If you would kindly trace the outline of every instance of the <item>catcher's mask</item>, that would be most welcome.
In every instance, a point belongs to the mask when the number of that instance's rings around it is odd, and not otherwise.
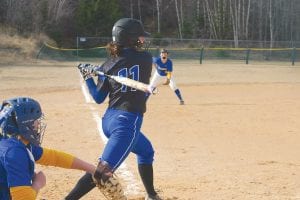
[[[135,19],[129,18],[122,18],[115,23],[112,30],[112,36],[113,42],[114,42],[118,45],[125,47],[138,46],[141,42],[139,41],[139,37],[149,37],[151,33],[146,32],[141,22],[141,21]]]
[[[42,140],[43,134],[46,127],[46,124],[42,122],[43,118],[43,114],[40,105],[36,100],[26,97],[18,97],[3,101],[0,111],[0,122],[1,134],[3,138],[14,137],[21,136],[27,140],[32,144],[36,145],[40,145]]]

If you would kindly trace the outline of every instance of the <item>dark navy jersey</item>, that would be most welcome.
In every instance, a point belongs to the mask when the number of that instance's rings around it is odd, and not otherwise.
[[[147,84],[149,84],[152,68],[152,57],[150,53],[143,51],[138,51],[134,49],[123,49],[119,57],[115,58],[111,58],[104,63],[101,67],[100,70],[107,74],[112,75],[126,77]],[[146,110],[146,96],[144,92],[135,89],[121,84],[113,80],[109,79],[104,79],[104,80],[99,77],[97,86],[97,90],[100,90],[109,94],[109,108],[124,110],[126,111],[143,114]]]

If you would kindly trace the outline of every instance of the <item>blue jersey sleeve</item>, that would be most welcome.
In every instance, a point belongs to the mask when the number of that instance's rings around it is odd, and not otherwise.
[[[173,65],[172,61],[168,59],[167,66],[167,71],[172,72],[173,70]]]
[[[43,148],[39,146],[32,145],[31,144],[30,149],[35,161],[39,160],[41,157],[43,153]]]
[[[8,151],[7,152],[5,158],[5,169],[7,173],[7,177],[8,187],[23,186],[31,186],[32,177],[34,172],[34,164],[32,160],[30,160],[28,153],[26,149],[27,148],[22,148],[16,147],[18,148],[12,148]]]
[[[104,76],[98,76],[98,84],[96,85],[93,79],[94,78],[87,79],[86,82],[90,95],[92,96],[96,103],[100,104],[101,103],[104,101],[108,94],[109,89],[108,91],[106,84],[107,80]]]

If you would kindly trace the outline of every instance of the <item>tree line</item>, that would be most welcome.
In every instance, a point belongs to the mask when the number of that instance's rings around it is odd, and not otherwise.
[[[152,37],[158,37],[202,39],[229,40],[234,40],[237,48],[240,40],[248,40],[269,41],[272,48],[272,41],[300,41],[300,7],[299,0],[0,0],[0,27],[13,29],[20,34],[25,35],[45,33],[60,45],[68,45],[69,41],[79,36],[111,37],[111,29],[115,21],[122,17],[129,17],[141,20],[144,24],[146,30],[152,33]]]

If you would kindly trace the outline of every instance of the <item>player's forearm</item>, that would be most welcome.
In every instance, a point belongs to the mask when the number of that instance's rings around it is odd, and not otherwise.
[[[43,153],[41,157],[37,162],[39,164],[48,166],[53,166],[65,168],[71,168],[73,162],[75,158],[75,157],[69,154],[64,152],[51,149],[49,149],[43,148]]]
[[[10,188],[10,192],[11,198],[13,200],[35,200],[38,192],[40,188],[36,188],[29,186],[17,186],[19,187],[14,187]]]
[[[97,87],[93,79],[91,78],[86,80],[86,84],[88,88],[90,95],[92,96],[96,103],[100,104],[101,103],[104,101],[107,95],[107,93],[100,91],[102,90],[97,90]]]
[[[94,173],[96,168],[95,166],[80,159],[75,157],[73,162],[71,168],[74,169],[82,170],[88,172],[92,174]]]
[[[94,173],[95,169],[95,166],[80,159],[73,156],[73,155],[63,152],[55,150],[43,148],[43,154],[40,160],[37,161],[38,164],[54,166],[70,169],[77,169],[85,171],[90,173]]]

